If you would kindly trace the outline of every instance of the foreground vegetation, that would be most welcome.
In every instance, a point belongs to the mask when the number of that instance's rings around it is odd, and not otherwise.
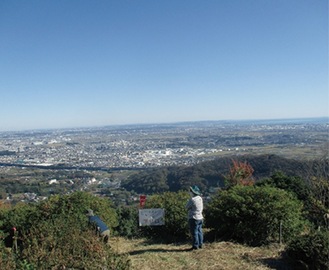
[[[256,181],[253,175],[253,167],[247,162],[233,161],[224,180],[226,187],[213,193],[210,201],[205,200],[205,225],[206,249],[190,252],[189,237],[185,206],[188,196],[187,191],[183,190],[158,193],[148,196],[145,208],[165,208],[165,226],[138,227],[138,205],[115,205],[106,197],[99,197],[87,192],[75,192],[64,195],[54,195],[43,201],[36,203],[21,203],[14,205],[2,204],[0,208],[0,235],[3,240],[0,245],[0,269],[138,269],[164,268],[183,269],[199,269],[202,263],[202,269],[265,269],[273,264],[283,265],[282,258],[289,258],[293,264],[298,264],[307,269],[328,269],[329,247],[329,220],[327,216],[329,208],[328,159],[324,159],[322,163],[317,163],[317,174],[313,174],[306,180],[298,176],[289,176],[281,172],[275,172],[269,177]],[[86,210],[91,208],[110,227],[112,234],[110,245],[101,242],[87,223]]]
[[[88,225],[88,220],[86,214],[86,209],[92,208],[101,214],[101,218],[112,228],[117,226],[117,221],[116,214],[109,200],[102,199],[91,195],[87,193],[78,192],[65,196],[52,196],[48,200],[35,204],[21,204],[9,209],[3,208],[0,214],[3,242],[1,247],[0,262],[0,269],[103,269],[101,268],[117,270],[130,268],[130,262],[127,256],[114,254],[110,247],[99,240],[93,231]],[[12,247],[8,250],[6,247]],[[10,234],[14,231],[14,235]]]

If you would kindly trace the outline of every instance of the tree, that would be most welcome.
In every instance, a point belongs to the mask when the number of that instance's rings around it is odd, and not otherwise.
[[[226,177],[226,181],[229,186],[241,185],[245,186],[249,186],[254,184],[253,174],[254,170],[250,164],[245,161],[245,162],[238,161],[236,160],[232,160],[233,165],[230,168],[228,176]]]

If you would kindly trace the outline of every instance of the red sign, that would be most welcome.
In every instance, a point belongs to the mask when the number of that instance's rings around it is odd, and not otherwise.
[[[140,207],[144,207],[145,205],[146,199],[146,195],[140,195]]]

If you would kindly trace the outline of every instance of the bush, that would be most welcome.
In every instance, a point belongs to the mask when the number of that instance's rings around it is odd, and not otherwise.
[[[300,233],[306,223],[302,218],[302,203],[294,197],[291,193],[272,187],[266,186],[262,187],[250,186],[236,186],[228,190],[221,191],[209,204],[206,210],[207,226],[212,229],[220,237],[252,245],[260,245],[279,240],[280,224],[282,222],[282,233],[284,241],[288,241]]]
[[[14,254],[10,251],[12,250],[6,249],[4,247],[2,243],[0,246],[0,269],[15,269],[16,265],[15,258]],[[25,268],[20,268],[23,269]]]
[[[86,214],[86,210],[91,208],[112,228],[118,224],[115,210],[112,208],[109,200],[96,197],[87,193],[77,192],[69,195],[61,196],[52,196],[47,200],[37,204],[27,204],[19,205],[11,210],[1,211],[0,217],[3,221],[2,225],[2,229],[14,226],[18,229],[21,242],[20,248],[16,252],[12,252],[12,256],[8,256],[4,248],[0,249],[1,269],[101,269],[105,267],[107,269],[130,269],[131,265],[127,255],[120,255],[116,254],[94,234],[93,230],[88,227],[88,220]],[[15,259],[15,267],[5,268],[12,263],[13,254]]]
[[[60,218],[55,220],[52,224],[46,223],[41,223],[34,229],[30,230],[29,234],[24,236],[24,243],[22,251],[20,255],[20,261],[25,261],[34,266],[34,269],[105,269],[130,269],[130,262],[127,256],[114,254],[109,245],[106,245],[89,230],[79,231],[74,219],[68,220],[61,220]]]
[[[288,191],[289,191],[295,194],[298,199],[302,201],[307,201],[309,200],[311,195],[310,188],[302,178],[295,176],[288,176],[286,175],[282,172],[275,172],[270,178],[266,178],[256,184],[256,185],[261,186],[268,185]]]
[[[307,182],[300,177],[294,176],[288,176],[281,172],[277,172],[269,178],[264,179],[255,185],[260,186],[268,185],[285,190],[291,192],[296,195],[297,199],[298,199],[304,203],[304,210],[305,210],[303,214],[309,221],[313,223],[315,228],[319,226],[324,226],[325,224],[323,216],[327,211],[324,204],[322,204],[320,200],[316,199],[315,194],[311,191],[311,187],[305,183]],[[319,186],[317,191],[321,190],[320,186],[322,185],[320,180],[316,181]]]
[[[39,203],[28,203],[30,204],[21,203],[10,209],[6,209],[0,212],[0,219],[2,222],[0,229],[4,230],[15,226],[19,231],[24,232],[29,231],[31,227],[35,227],[35,225],[42,221],[46,221],[50,222],[55,219],[60,217],[63,218],[74,218],[79,226],[79,229],[86,229],[87,223],[86,210],[90,208],[93,209],[95,214],[99,215],[104,222],[112,229],[118,225],[118,222],[116,214],[111,202],[107,199],[100,198],[84,192],[76,192],[69,195],[62,195],[64,196],[56,195],[52,196],[46,200]]]
[[[165,211],[165,225],[163,226],[143,227],[142,230],[145,235],[154,238],[164,240],[168,242],[172,242],[180,240],[186,240],[189,234],[188,227],[187,216],[187,212],[185,206],[189,198],[188,192],[180,192],[167,192],[160,195],[154,195],[148,198],[146,202],[145,208],[163,208]]]
[[[329,269],[329,231],[316,231],[311,233],[297,238],[290,242],[286,249],[286,252],[289,257],[297,261],[301,261],[307,265],[311,269],[315,269],[319,270],[321,269],[325,270]]]
[[[121,206],[117,208],[117,214],[119,222],[119,224],[117,228],[116,229],[116,233],[121,236],[129,238],[136,237],[140,237],[141,233],[139,226],[138,217],[138,211],[137,206]]]

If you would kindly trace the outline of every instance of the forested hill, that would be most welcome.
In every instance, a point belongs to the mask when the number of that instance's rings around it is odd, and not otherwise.
[[[253,175],[256,181],[270,176],[277,171],[281,171],[288,176],[299,176],[305,179],[311,168],[311,163],[307,161],[294,160],[285,158],[275,155],[259,155],[255,156],[249,155],[244,156],[224,157],[215,160],[203,162],[190,167],[183,166],[166,167],[156,168],[143,171],[130,176],[122,185],[125,189],[139,193],[151,194],[169,191],[177,191],[182,189],[186,189],[193,184],[199,185],[203,191],[211,191],[215,188],[224,187],[224,180],[227,175],[232,164],[232,160],[250,163],[254,171]]]

